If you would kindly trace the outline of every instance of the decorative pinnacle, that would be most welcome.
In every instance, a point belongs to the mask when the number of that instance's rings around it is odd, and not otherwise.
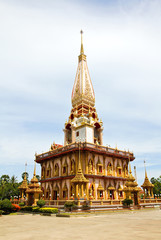
[[[83,31],[82,30],[80,31],[81,35],[81,47],[80,54],[84,54],[83,41]]]
[[[144,159],[144,163],[145,173],[145,178],[147,178],[147,174],[146,167],[146,161]]]
[[[130,158],[129,156],[129,173],[131,174],[132,173],[131,169]]]
[[[35,160],[34,172],[33,176],[36,176],[36,162]]]
[[[26,174],[27,162],[25,164],[25,173],[24,180],[26,180]]]

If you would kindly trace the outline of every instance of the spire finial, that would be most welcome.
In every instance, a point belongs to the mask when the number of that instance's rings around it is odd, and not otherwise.
[[[35,160],[34,172],[33,176],[36,176],[36,162]]]
[[[147,178],[147,174],[146,167],[146,161],[144,159],[144,163],[145,173],[145,178]]]
[[[129,158],[129,173],[131,174],[132,173],[131,168],[130,159],[130,155]]]
[[[81,47],[80,54],[84,54],[83,41],[83,31],[82,30],[80,31],[81,35]]]
[[[27,162],[25,164],[25,173],[24,180],[26,180],[26,174]]]
[[[82,171],[81,167],[80,158],[80,146],[81,142],[79,142],[79,153],[78,166],[78,170]]]

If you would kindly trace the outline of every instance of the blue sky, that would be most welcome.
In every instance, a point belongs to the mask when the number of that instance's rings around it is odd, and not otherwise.
[[[80,29],[84,30],[84,46],[90,74],[95,91],[97,112],[104,124],[104,145],[109,144],[112,148],[117,145],[119,149],[129,149],[134,152],[136,159],[132,165],[136,165],[139,185],[143,182],[144,174],[144,158],[147,163],[147,169],[149,177],[161,175],[161,96],[160,92],[161,86],[161,71],[160,67],[161,57],[161,2],[157,0],[147,0],[127,1],[123,0],[113,1],[54,1],[48,0],[44,1],[0,0],[0,43],[1,47],[0,60],[0,152],[0,175],[7,173],[11,175],[15,174],[20,181],[27,160],[30,177],[32,177],[34,156],[35,152],[40,153],[49,149],[52,142],[63,144],[63,129],[65,121],[69,115],[71,107],[71,93],[75,77],[80,46]],[[40,173],[40,169],[37,165],[37,172]]]

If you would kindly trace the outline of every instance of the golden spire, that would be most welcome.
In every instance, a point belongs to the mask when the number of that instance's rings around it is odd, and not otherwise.
[[[75,80],[72,92],[71,101],[72,99],[72,106],[75,107],[76,105],[78,106],[83,103],[87,104],[89,102],[92,107],[94,107],[95,103],[95,96],[94,91],[89,73],[86,59],[86,55],[84,53],[83,42],[83,38],[82,36],[83,32],[81,29],[81,45],[80,54],[78,57],[78,65]]]
[[[72,182],[78,183],[79,182],[88,182],[90,181],[86,179],[82,171],[80,159],[80,141],[79,144],[79,152],[78,167],[78,171],[76,175],[71,181]]]
[[[34,172],[33,176],[36,177],[36,162],[35,160]]]
[[[81,35],[81,43],[80,54],[78,58],[79,58],[79,62],[83,60],[86,61],[86,55],[84,53],[83,40],[83,31],[82,30],[80,31]]]
[[[83,31],[82,30],[80,31],[81,35],[81,45],[80,54],[84,54],[83,41]]]
[[[25,173],[24,180],[26,180],[26,173],[27,161],[25,164]]]
[[[147,174],[146,168],[146,164],[145,163],[146,163],[144,159],[144,161],[145,173],[145,177],[143,185],[140,186],[144,188],[147,187],[154,187],[154,186],[149,180]]]
[[[129,156],[129,173],[131,174],[132,173],[131,169],[130,158]]]
[[[145,173],[145,178],[147,178],[147,174],[146,167],[146,163],[144,159],[144,163]]]

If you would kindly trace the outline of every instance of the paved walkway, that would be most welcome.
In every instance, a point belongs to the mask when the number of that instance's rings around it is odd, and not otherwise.
[[[14,215],[4,216],[0,217],[0,240],[62,240],[77,240],[81,239],[94,240],[116,239],[123,240],[144,240],[142,239],[151,240],[161,240],[161,210],[157,209],[153,210],[147,209],[149,210],[145,210],[122,212],[118,212],[86,216],[78,217],[79,216],[68,218],[60,218],[45,216],[27,214],[25,215]]]

